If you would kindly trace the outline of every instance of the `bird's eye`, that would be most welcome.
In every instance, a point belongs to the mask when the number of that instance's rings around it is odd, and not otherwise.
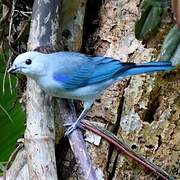
[[[25,62],[25,64],[29,65],[33,62],[32,61],[31,59],[27,59]]]

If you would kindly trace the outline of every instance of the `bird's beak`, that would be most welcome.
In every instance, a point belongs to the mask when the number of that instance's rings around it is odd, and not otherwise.
[[[11,74],[12,74],[17,72],[18,68],[17,67],[13,65],[14,66],[12,66],[6,71]]]

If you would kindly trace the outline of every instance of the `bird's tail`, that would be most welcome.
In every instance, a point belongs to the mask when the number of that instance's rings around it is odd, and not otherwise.
[[[124,76],[138,75],[136,74],[150,73],[160,71],[167,71],[171,70],[175,68],[176,67],[172,66],[171,62],[163,61],[159,62],[151,62],[139,64],[135,64],[132,66],[131,66],[125,71],[119,76],[121,76],[126,77]]]

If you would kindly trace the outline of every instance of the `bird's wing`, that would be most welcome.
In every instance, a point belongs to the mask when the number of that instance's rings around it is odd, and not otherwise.
[[[64,59],[61,61],[56,61],[58,62],[56,65],[56,70],[53,74],[53,78],[55,81],[60,83],[66,89],[75,89],[86,85],[87,81],[91,75],[91,74],[94,69],[95,65],[94,66],[91,62],[91,60],[89,57],[79,53],[67,52],[65,53],[64,53],[62,57]]]
[[[88,81],[88,84],[92,84],[97,83],[111,79],[116,77],[116,75],[120,73],[120,71],[124,72],[127,68],[129,66],[125,66],[126,63],[122,63],[118,60],[108,57],[95,57],[93,61],[95,61],[92,63],[96,64],[96,67]]]
[[[84,56],[86,57],[82,57],[82,59],[78,56],[79,60],[75,59],[74,61],[72,60],[67,69],[67,71],[63,70],[64,71],[57,70],[59,71],[54,72],[53,77],[54,80],[62,84],[65,89],[71,90],[89,85],[99,83],[116,77],[117,73],[119,75],[121,71],[123,72],[130,66],[126,63],[122,63],[118,60],[115,60],[111,58],[107,57],[94,57]]]
[[[89,63],[87,62],[80,65],[79,65],[71,67],[72,68],[67,70],[69,71],[66,73],[67,72],[61,73],[63,72],[58,72],[58,71],[53,74],[53,79],[61,83],[65,89],[76,89],[76,88],[85,86],[87,84],[87,80],[88,80],[92,72],[92,67],[89,68],[87,67]]]

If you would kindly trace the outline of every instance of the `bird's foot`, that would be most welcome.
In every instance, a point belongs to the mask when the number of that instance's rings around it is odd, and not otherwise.
[[[73,123],[66,124],[63,126],[70,126],[66,131],[64,136],[67,136],[72,133],[75,129],[80,128],[81,128],[80,122],[78,121],[77,121]]]

